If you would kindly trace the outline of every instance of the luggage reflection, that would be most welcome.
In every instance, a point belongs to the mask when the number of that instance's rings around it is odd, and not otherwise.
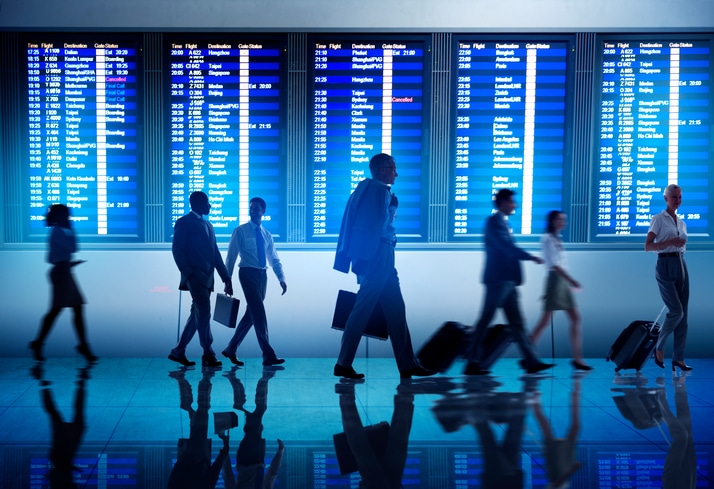
[[[662,479],[664,489],[687,489],[696,487],[697,475],[697,462],[692,430],[692,423],[686,387],[687,374],[683,373],[672,377],[672,385],[674,392],[675,414],[668,403],[664,377],[657,377],[655,386],[650,386],[646,377],[641,375],[633,376],[616,376],[614,383],[623,386],[610,389],[620,395],[612,396],[621,414],[636,428],[640,430],[656,428],[660,430],[664,439],[669,445],[663,468]],[[669,434],[664,430],[665,425]]]
[[[467,425],[472,426],[479,438],[483,460],[483,468],[480,474],[482,487],[488,489],[521,489],[524,485],[524,476],[521,464],[522,451],[521,447],[527,410],[527,402],[537,391],[538,377],[524,377],[523,389],[517,392],[497,391],[501,384],[489,375],[466,379],[461,392],[449,393],[436,402],[432,410],[436,418],[446,432],[455,432]],[[497,434],[501,431],[505,432],[500,441]]]
[[[442,394],[456,387],[450,380],[443,378],[431,378],[429,379],[402,379],[396,389],[393,412],[390,422],[384,421],[368,426],[363,425],[356,402],[355,386],[364,383],[363,379],[355,380],[343,379],[335,385],[335,392],[338,394],[344,432],[333,435],[333,442],[341,475],[359,472],[359,488],[372,488],[394,489],[402,487],[402,480],[407,457],[409,436],[411,431],[414,409],[414,395],[419,394]]]

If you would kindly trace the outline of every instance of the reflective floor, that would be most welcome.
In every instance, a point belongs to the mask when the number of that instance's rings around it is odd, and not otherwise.
[[[400,381],[393,358],[356,360],[354,367],[366,374],[365,382],[346,382],[332,376],[333,359],[288,359],[283,368],[263,368],[259,359],[247,358],[245,367],[231,368],[225,361],[222,369],[182,368],[164,358],[104,358],[90,368],[79,357],[50,359],[39,365],[29,359],[0,359],[0,460],[3,488],[83,487],[191,488],[232,487],[310,488],[386,487],[443,488],[631,488],[662,487],[679,489],[712,487],[714,456],[714,359],[689,359],[695,368],[688,376],[674,376],[650,363],[640,372],[615,373],[612,364],[600,359],[587,360],[597,368],[588,374],[574,375],[567,359],[556,359],[557,367],[543,376],[523,376],[515,358],[502,358],[487,377],[463,378],[459,362],[443,376]]]

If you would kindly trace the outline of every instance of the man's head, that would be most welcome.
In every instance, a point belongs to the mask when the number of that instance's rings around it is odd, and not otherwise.
[[[203,215],[207,215],[210,211],[211,206],[209,203],[207,195],[203,192],[197,191],[191,194],[189,198],[191,209],[198,214]]]
[[[497,210],[506,215],[510,215],[514,212],[516,208],[516,204],[513,198],[515,192],[509,189],[500,189],[496,194],[494,200],[494,205]]]
[[[388,185],[393,185],[397,176],[396,165],[394,158],[392,156],[385,153],[380,153],[371,158],[369,166],[372,177]]]
[[[253,197],[249,203],[249,213],[251,221],[256,224],[260,224],[267,207],[266,203],[263,198],[257,197]]]

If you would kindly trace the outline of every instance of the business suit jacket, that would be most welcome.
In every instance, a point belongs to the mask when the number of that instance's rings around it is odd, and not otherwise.
[[[369,261],[375,257],[382,237],[382,231],[386,221],[389,217],[387,209],[391,198],[391,193],[389,187],[370,178],[366,178],[360,182],[349,198],[343,215],[334,264],[333,268],[344,273],[349,273],[351,264],[353,272],[360,262]]]
[[[208,221],[201,218],[193,212],[189,213],[178,219],[174,227],[174,235],[172,245],[172,251],[175,262],[181,273],[179,290],[188,290],[187,282],[189,277],[196,275],[201,278],[203,285],[211,291],[214,286],[214,269],[218,272],[224,283],[230,278],[217,245],[213,227]]]
[[[512,238],[510,229],[504,216],[501,212],[497,212],[487,219],[485,230],[485,237],[486,261],[482,281],[486,284],[505,281],[511,281],[518,285],[522,284],[522,273],[520,261],[533,259],[532,255],[517,246]]]

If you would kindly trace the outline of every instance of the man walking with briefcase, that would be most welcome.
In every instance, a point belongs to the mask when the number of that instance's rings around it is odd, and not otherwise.
[[[189,198],[192,211],[176,221],[172,245],[174,259],[181,273],[179,290],[189,290],[192,298],[191,312],[185,325],[178,344],[171,351],[168,358],[185,366],[192,366],[196,363],[188,360],[185,354],[186,348],[197,331],[203,351],[202,365],[209,367],[221,367],[221,362],[217,360],[211,346],[213,339],[210,328],[210,297],[214,284],[214,270],[218,272],[225,285],[224,290],[227,295],[233,295],[232,282],[217,245],[213,226],[204,218],[210,211],[211,206],[205,193],[198,191],[192,193]]]

